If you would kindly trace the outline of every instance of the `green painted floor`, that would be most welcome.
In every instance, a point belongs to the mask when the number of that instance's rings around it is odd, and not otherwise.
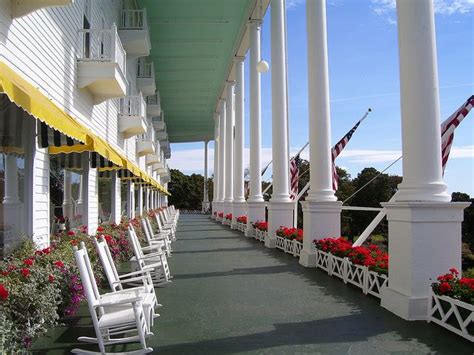
[[[205,216],[195,215],[181,215],[173,256],[169,261],[174,280],[170,287],[158,289],[159,300],[163,305],[154,328],[155,336],[148,341],[155,353],[168,354],[229,354],[233,353],[250,354],[411,354],[437,353],[444,354],[473,354],[474,347],[471,343],[437,326],[422,322],[406,322],[380,307],[378,299],[363,295],[358,289],[346,285],[316,269],[305,269],[298,264],[297,259],[276,250],[269,250],[253,239],[247,239],[240,233],[215,223]],[[67,354],[74,347],[93,349],[74,340],[80,335],[92,334],[87,312],[84,307],[78,316],[71,320],[68,325],[54,330],[34,344],[35,354]],[[137,348],[118,346],[109,351],[124,351]]]

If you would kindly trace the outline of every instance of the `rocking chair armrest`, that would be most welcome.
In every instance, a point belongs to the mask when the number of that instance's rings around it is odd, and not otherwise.
[[[142,270],[147,271],[153,271],[156,267],[160,267],[163,265],[160,263],[152,263],[154,264],[149,264],[144,266]]]
[[[158,249],[161,249],[161,247],[162,246],[154,244],[156,245],[149,245],[141,248],[143,252],[147,251],[150,251]]]
[[[141,297],[134,296],[134,297],[124,299],[109,301],[100,301],[93,307],[100,307],[113,306],[125,304],[132,304],[140,302],[144,299]]]
[[[148,276],[149,273],[145,271],[137,270],[139,271],[129,272],[131,273],[122,274],[117,277],[120,279],[124,278],[133,277],[138,275],[142,275],[144,277]]]
[[[170,233],[164,234],[163,234],[159,233],[161,234],[156,234],[149,240],[153,242],[154,241],[162,241],[166,240],[169,234]]]
[[[142,281],[147,280],[147,276],[138,276],[134,277],[126,279],[122,279],[118,281],[114,281],[113,284],[116,285],[123,283],[125,283],[137,281]]]
[[[160,257],[164,255],[166,255],[162,252],[158,253],[156,253],[148,254],[140,258],[136,258],[139,260],[146,260],[154,258]]]

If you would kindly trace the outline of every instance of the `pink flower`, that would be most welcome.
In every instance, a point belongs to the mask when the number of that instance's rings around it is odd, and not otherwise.
[[[48,278],[49,282],[52,283],[53,283],[55,279],[53,275],[49,275]]]
[[[75,232],[71,230],[70,231],[69,230],[67,234],[69,235],[67,236],[74,236],[75,234]]]

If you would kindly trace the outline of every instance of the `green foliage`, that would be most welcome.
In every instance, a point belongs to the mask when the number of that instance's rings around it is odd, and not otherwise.
[[[171,181],[168,186],[168,189],[171,194],[169,198],[169,205],[175,205],[177,209],[187,210],[201,210],[202,202],[204,194],[204,177],[199,174],[186,175],[175,169],[171,169]],[[212,179],[208,179],[208,190],[210,193],[209,199],[212,200],[212,189],[213,191]]]

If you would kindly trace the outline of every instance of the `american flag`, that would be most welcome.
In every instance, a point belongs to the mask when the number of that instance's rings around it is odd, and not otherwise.
[[[290,159],[290,189],[291,187],[290,198],[293,200],[297,198],[298,192],[299,170],[300,163],[301,159],[300,158],[300,154],[297,154],[297,155]]]
[[[367,114],[362,118],[362,119],[358,121],[346,135],[332,148],[332,155],[333,177],[333,189],[335,192],[338,188],[338,177],[336,169],[335,160],[345,147],[348,143],[352,136],[359,126],[360,124],[365,118]],[[370,110],[370,108],[368,112],[372,111]]]
[[[442,162],[443,176],[444,174],[446,165],[448,160],[454,137],[454,130],[468,114],[474,105],[474,95],[472,95],[458,110],[441,124],[441,144]]]

